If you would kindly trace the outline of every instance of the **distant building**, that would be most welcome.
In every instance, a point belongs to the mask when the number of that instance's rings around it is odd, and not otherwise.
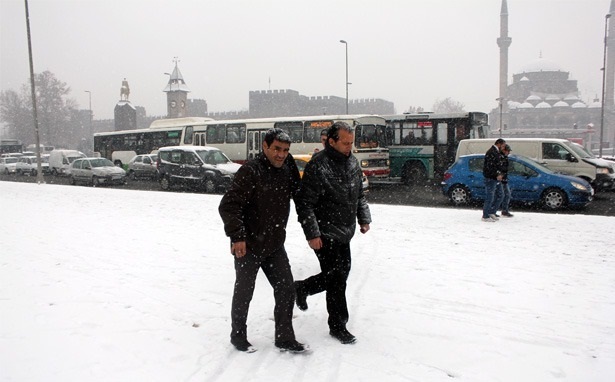
[[[167,93],[167,118],[175,118],[186,117],[188,104],[187,99],[187,94],[190,90],[186,84],[180,71],[177,64],[179,60],[175,59],[175,66],[173,72],[169,75],[169,80],[163,92]]]

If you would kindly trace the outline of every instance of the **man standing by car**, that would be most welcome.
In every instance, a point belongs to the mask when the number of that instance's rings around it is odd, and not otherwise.
[[[496,212],[501,202],[502,191],[496,189],[501,186],[503,175],[501,172],[501,165],[500,150],[506,143],[504,139],[500,138],[495,141],[493,146],[486,152],[484,159],[483,173],[485,186],[485,197],[483,209],[482,221],[489,222],[494,222],[498,220]],[[496,201],[496,194],[499,195]]]
[[[309,245],[315,252],[321,267],[321,273],[295,283],[298,307],[302,310],[307,310],[307,296],[326,291],[326,298],[330,335],[344,344],[353,344],[357,340],[346,328],[349,317],[345,292],[347,279],[351,268],[350,240],[354,236],[357,219],[363,234],[370,229],[371,217],[368,205],[362,188],[362,172],[357,160],[352,154],[352,147],[354,140],[354,134],[351,127],[343,122],[336,122],[327,130],[327,139],[324,150],[313,155],[312,160],[306,165],[300,189],[295,200],[298,217]]]
[[[511,191],[508,182],[508,177],[509,161],[508,157],[511,151],[511,147],[507,144],[502,147],[501,154],[500,162],[502,177],[502,191],[503,193],[500,205],[498,207],[502,210],[501,216],[512,218],[513,214],[510,213],[509,208],[511,197]]]
[[[294,352],[303,352],[307,350],[306,346],[296,341],[292,321],[295,294],[291,269],[284,245],[286,234],[286,227],[290,210],[290,198],[296,193],[299,182],[299,172],[289,151],[291,139],[282,129],[271,129],[266,133],[262,147],[262,151],[256,158],[245,163],[238,171],[229,190],[222,199],[219,208],[226,235],[230,237],[236,275],[231,312],[232,323],[231,342],[239,351],[252,352],[256,350],[247,340],[247,319],[250,302],[252,298],[259,269],[263,270],[274,291],[275,346],[282,350]]]

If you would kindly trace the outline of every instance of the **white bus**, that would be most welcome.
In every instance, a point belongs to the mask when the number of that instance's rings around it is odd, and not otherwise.
[[[322,115],[318,116],[262,118],[256,119],[226,120],[215,121],[205,118],[183,118],[154,121],[149,129],[94,134],[95,151],[119,165],[126,164],[134,155],[149,153],[165,146],[180,145],[212,146],[220,149],[232,160],[238,163],[242,163],[254,157],[260,152],[266,131],[272,128],[280,128],[288,133],[292,140],[291,150],[292,154],[308,154],[322,149],[320,138],[321,131],[327,128],[337,121],[344,121],[355,128],[355,145],[354,154],[361,164],[362,169],[368,177],[387,177],[389,173],[388,150],[385,146],[385,119],[374,115]]]

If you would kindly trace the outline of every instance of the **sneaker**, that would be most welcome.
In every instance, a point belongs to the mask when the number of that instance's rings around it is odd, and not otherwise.
[[[515,216],[509,212],[502,212],[502,216],[505,217],[513,218],[511,217]]]
[[[302,282],[296,282],[294,283],[296,294],[296,304],[299,309],[305,312],[308,308],[307,299],[307,293],[303,290],[302,286]]]
[[[484,222],[495,222],[497,221],[489,216],[487,217],[483,217],[481,220]]]
[[[275,342],[275,346],[281,351],[288,351],[292,353],[303,353],[309,351],[309,346],[302,344],[295,340],[289,340],[287,341]]]
[[[496,221],[499,220],[499,216],[496,214],[490,214],[489,217],[490,217]]]
[[[342,344],[352,344],[356,342],[356,337],[349,332],[346,328],[341,328],[343,329],[335,330],[330,330],[330,335],[335,338],[339,340]]]
[[[257,351],[257,349],[248,342],[247,339],[243,338],[231,338],[231,344],[239,351],[250,353]]]

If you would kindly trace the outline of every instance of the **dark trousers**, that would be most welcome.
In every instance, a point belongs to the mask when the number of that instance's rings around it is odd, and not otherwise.
[[[292,324],[292,317],[294,305],[295,293],[291,269],[285,249],[281,247],[280,249],[266,257],[258,258],[249,253],[241,258],[234,257],[236,276],[231,310],[232,327],[231,338],[247,338],[247,320],[250,302],[253,296],[258,269],[262,269],[273,289],[275,302],[274,314],[275,328],[275,342],[282,341],[294,340],[295,336]]]
[[[321,237],[323,244],[322,248],[315,251],[321,267],[321,273],[308,278],[297,284],[307,295],[313,295],[321,292],[326,291],[326,297],[327,309],[329,316],[328,323],[331,330],[338,330],[346,327],[349,317],[345,293],[346,289],[347,281],[351,267],[351,255],[349,243],[342,243]]]

